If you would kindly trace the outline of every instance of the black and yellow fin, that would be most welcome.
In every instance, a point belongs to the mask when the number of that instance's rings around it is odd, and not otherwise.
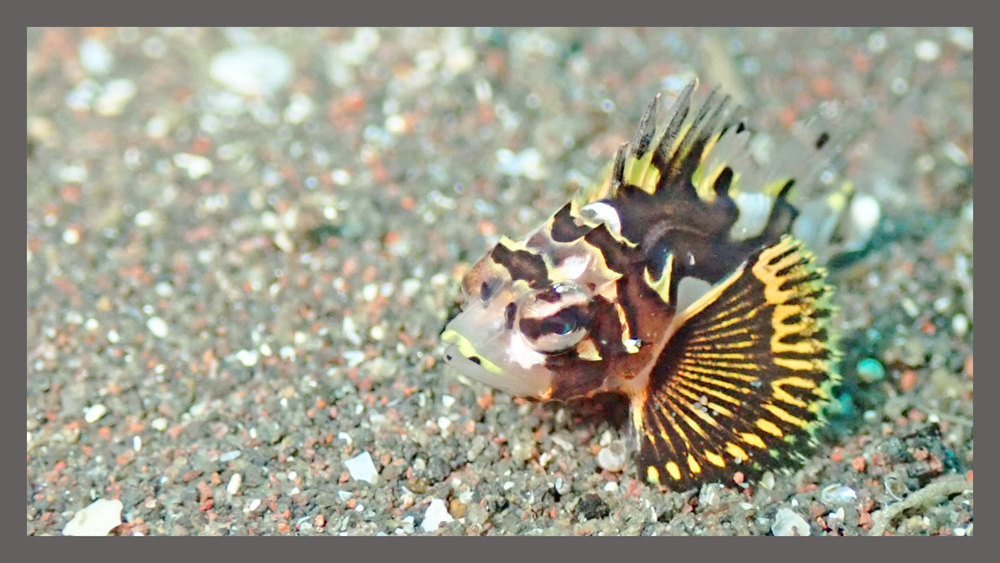
[[[631,145],[623,145],[618,152],[605,182],[608,188],[595,192],[612,200],[622,195],[620,190],[626,186],[650,194],[656,194],[660,199],[700,197],[711,200],[713,195],[698,193],[704,189],[690,181],[696,174],[702,183],[712,183],[701,179],[700,166],[726,131],[732,126],[742,130],[738,124],[740,109],[729,110],[729,96],[718,96],[717,90],[712,90],[693,116],[689,118],[693,93],[697,86],[697,80],[691,80],[671,107],[667,124],[658,130],[656,126],[656,114],[660,99],[658,94],[647,107]],[[715,179],[723,168],[709,172]]]
[[[573,198],[573,206],[575,210],[594,202],[605,199],[616,199],[622,186],[629,185],[651,194],[655,192],[666,164],[692,127],[692,123],[688,119],[693,93],[699,82],[694,78],[686,86],[672,106],[665,128],[657,130],[657,110],[662,96],[656,95],[646,109],[631,145],[625,143],[620,146],[612,162],[606,166],[599,182],[582,188]]]
[[[641,476],[661,487],[684,491],[705,482],[731,482],[738,471],[749,481],[758,478],[766,470],[796,467],[813,445],[813,433],[823,422],[822,411],[839,379],[833,367],[837,355],[831,340],[831,288],[824,283],[825,273],[814,265],[814,259],[797,240],[784,235],[777,243],[752,255],[747,261],[679,315],[672,325],[673,332],[649,378],[644,396],[632,396],[632,414],[639,444],[637,460]]]

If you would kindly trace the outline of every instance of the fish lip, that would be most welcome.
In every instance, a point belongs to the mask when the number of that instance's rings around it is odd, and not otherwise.
[[[450,365],[456,365],[459,357],[462,357],[457,345],[450,342],[444,349],[443,356],[446,362]]]
[[[441,336],[446,345],[443,352],[443,357],[446,363],[463,375],[469,378],[493,388],[515,396],[530,397],[542,397],[551,382],[551,378],[534,376],[507,371],[495,364],[488,358],[476,351],[476,356],[481,358],[480,362],[476,362],[462,352],[460,344],[466,339],[460,332],[450,328]],[[488,365],[493,367],[496,371],[489,369]]]
[[[544,365],[524,365],[520,357],[513,356],[510,347],[512,342],[520,342],[521,337],[502,323],[503,302],[493,300],[488,303],[476,301],[469,302],[465,308],[447,324],[440,338],[445,345],[444,360],[459,372],[469,378],[512,395],[526,397],[541,397],[548,391],[553,375]]]
[[[446,346],[444,352],[444,358],[447,363],[463,375],[494,388],[516,395],[520,395],[516,380],[502,373],[495,373],[476,363],[460,352],[458,344],[452,343]]]

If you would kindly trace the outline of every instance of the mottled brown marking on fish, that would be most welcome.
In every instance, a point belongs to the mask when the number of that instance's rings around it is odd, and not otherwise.
[[[566,204],[555,214],[552,220],[551,234],[553,241],[565,243],[572,242],[586,235],[593,228],[577,225],[574,218],[571,213],[571,204]]]
[[[507,269],[512,279],[525,281],[533,288],[543,287],[549,282],[548,269],[542,257],[527,250],[512,250],[501,244],[497,244],[491,254],[494,261]]]

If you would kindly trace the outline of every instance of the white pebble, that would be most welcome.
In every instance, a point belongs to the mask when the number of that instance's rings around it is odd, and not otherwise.
[[[226,488],[227,494],[230,496],[234,496],[239,490],[241,486],[242,482],[242,475],[239,473],[234,473],[231,478]]]
[[[72,227],[65,230],[62,235],[62,238],[65,243],[71,245],[75,245],[79,243],[80,239],[80,230],[74,227]]]
[[[133,219],[136,226],[143,227],[147,227],[153,224],[156,218],[154,212],[148,210],[144,210],[137,213]]]
[[[797,513],[787,508],[780,508],[775,516],[775,520],[771,527],[772,534],[775,536],[806,536],[810,535],[810,527],[807,521]]]
[[[874,197],[864,194],[854,197],[851,203],[850,212],[853,219],[859,229],[866,232],[874,228],[880,220],[881,214],[880,204]]]
[[[168,426],[168,421],[162,417],[158,417],[151,422],[151,426],[156,430],[161,432],[166,430]]]
[[[600,467],[608,471],[615,472],[623,471],[626,459],[626,449],[624,445],[621,441],[616,440],[600,450],[597,456],[597,462]]]
[[[370,483],[374,482],[378,474],[378,472],[369,453],[366,451],[353,458],[344,461],[345,466],[353,479]]]
[[[886,34],[880,30],[870,35],[867,40],[867,45],[870,51],[874,54],[878,54],[885,50],[888,43]]]
[[[89,424],[91,424],[101,419],[108,413],[108,408],[102,404],[98,403],[85,410],[84,420]]]
[[[342,352],[342,356],[347,362],[348,367],[354,367],[364,362],[365,358],[365,353],[362,351],[352,350]]]
[[[336,185],[343,186],[349,184],[351,181],[351,176],[349,172],[343,169],[336,169],[331,172],[331,179]]]
[[[81,165],[70,165],[63,168],[59,171],[59,178],[63,181],[69,183],[82,183],[88,178],[89,174],[88,169]]]
[[[113,55],[101,41],[93,38],[87,38],[81,41],[79,51],[79,60],[82,67],[89,73],[93,75],[103,75],[108,73],[111,69],[113,65],[114,59]]]
[[[147,322],[147,327],[153,334],[155,336],[162,338],[166,337],[169,332],[169,328],[166,322],[159,317],[153,316]]]
[[[412,278],[408,278],[402,282],[402,292],[405,297],[411,297],[415,295],[419,290],[421,286],[420,280]]]
[[[153,116],[146,124],[145,131],[147,136],[153,139],[159,139],[165,137],[169,130],[169,124],[167,120],[160,116]]]
[[[238,351],[235,355],[237,360],[245,366],[250,367],[255,366],[259,359],[259,353],[255,350],[244,350],[246,349]]]
[[[314,104],[310,97],[301,93],[296,93],[291,96],[288,104],[283,113],[283,118],[287,123],[296,124],[304,122],[312,113],[314,108]]]
[[[542,163],[541,153],[536,149],[530,148],[516,154],[508,149],[501,149],[496,153],[497,169],[501,174],[512,176],[522,176],[532,180],[540,180],[545,178],[548,173]]]
[[[250,512],[254,512],[260,505],[261,507],[261,500],[259,499],[254,499],[248,504],[248,509]]]
[[[944,296],[935,300],[933,306],[935,311],[942,314],[947,311],[951,304],[951,300],[949,296]]]
[[[449,395],[443,395],[441,399],[443,404],[445,408],[449,408],[455,404],[456,400],[455,398]]]
[[[347,340],[356,346],[360,344],[362,340],[357,331],[356,325],[351,317],[345,316],[342,322],[342,328],[344,336]]]
[[[602,434],[599,441],[599,445],[603,446],[607,446],[611,444],[613,440],[613,436],[609,430],[605,430]]]
[[[142,440],[140,436],[134,436],[133,439],[133,447],[134,451],[138,452],[141,450],[142,444]]]
[[[185,153],[179,153],[174,156],[174,164],[179,168],[185,169],[190,179],[195,180],[199,179],[212,171],[213,167],[212,161],[202,156]]]
[[[449,523],[455,521],[449,512],[447,506],[443,500],[439,499],[433,499],[428,506],[423,518],[421,526],[425,532],[433,532],[437,530],[441,524]]]
[[[231,91],[250,96],[263,96],[273,93],[285,85],[291,77],[292,65],[288,56],[274,48],[262,45],[258,46],[246,46],[224,51],[213,58],[210,67],[210,76]]]
[[[121,515],[124,504],[119,500],[98,499],[92,504],[77,512],[62,530],[63,535],[70,536],[105,536],[113,529],[122,524]]]
[[[857,494],[853,488],[838,483],[834,483],[821,491],[820,499],[826,504],[838,504],[850,502],[856,500]]]
[[[952,318],[952,328],[956,336],[963,337],[968,333],[969,327],[969,322],[966,315],[959,313]]]
[[[573,444],[561,437],[553,435],[552,438],[553,443],[554,443],[565,451],[568,452],[573,452],[575,449]]]
[[[965,151],[958,146],[953,142],[949,142],[945,144],[943,149],[946,155],[958,166],[965,166],[969,164],[969,158]]]
[[[295,245],[287,231],[283,230],[279,230],[273,237],[273,240],[276,246],[284,252],[291,252],[295,250]]]
[[[544,469],[552,460],[552,455],[548,452],[542,452],[539,457],[539,463]]]
[[[949,35],[952,42],[956,45],[965,50],[973,50],[973,31],[971,28],[961,27],[954,27],[949,29]]]
[[[134,99],[137,93],[137,87],[131,80],[125,79],[115,79],[106,84],[102,92],[95,102],[94,106],[96,112],[100,115],[107,117],[116,116],[121,114],[130,101]]]
[[[241,456],[241,450],[232,450],[224,453],[219,456],[219,461],[223,463],[227,463],[227,462],[235,460]]]
[[[449,50],[445,58],[445,67],[452,73],[456,75],[461,74],[472,68],[476,60],[475,52],[471,49],[467,47],[462,47]]]
[[[385,121],[385,129],[391,133],[398,135],[405,132],[407,123],[404,117],[398,114],[394,114],[387,117]]]
[[[915,48],[915,55],[921,60],[927,62],[931,62],[935,60],[940,56],[941,50],[939,45],[935,42],[931,40],[921,40],[916,43]]]
[[[775,483],[775,474],[771,471],[766,471],[762,476],[759,483],[761,487],[768,490],[773,490]]]

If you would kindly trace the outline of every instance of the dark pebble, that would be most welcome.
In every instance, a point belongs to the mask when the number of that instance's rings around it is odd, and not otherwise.
[[[590,493],[583,496],[577,506],[576,511],[578,517],[585,520],[600,519],[607,518],[610,514],[610,507],[598,494]]]

